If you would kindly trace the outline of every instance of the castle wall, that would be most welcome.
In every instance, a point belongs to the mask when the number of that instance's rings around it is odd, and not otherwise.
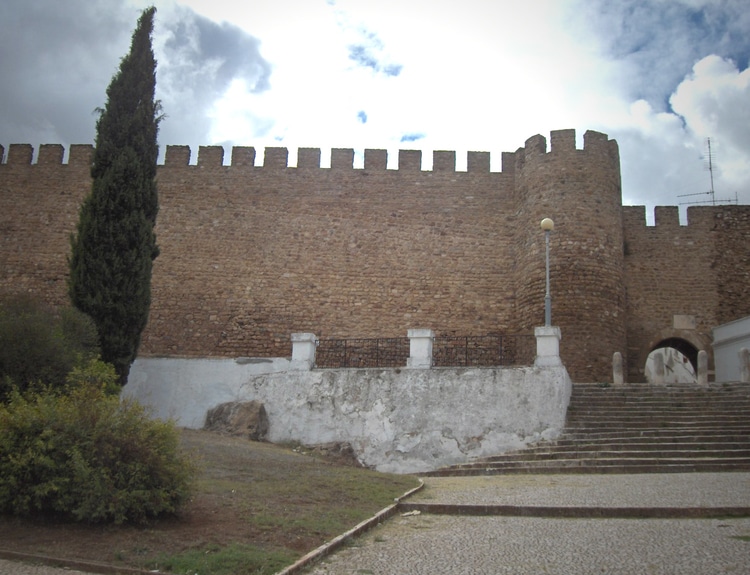
[[[584,149],[576,150],[574,130],[552,132],[550,151],[546,153],[546,140],[540,135],[527,140],[525,148],[516,153],[516,194],[518,209],[516,216],[517,312],[520,325],[525,330],[544,323],[544,234],[540,228],[541,219],[549,216],[556,224],[550,235],[550,260],[552,323],[562,330],[561,355],[574,381],[610,380],[611,374],[611,358],[615,351],[623,351],[626,346],[622,238],[621,193],[618,150],[616,142],[609,140],[606,135],[590,131],[584,134]]]
[[[712,234],[715,239],[715,259],[712,270],[720,280],[718,284],[717,307],[717,324],[728,323],[750,314],[750,206],[735,206],[714,208]]]
[[[196,356],[281,355],[287,351],[289,332],[313,332],[322,337],[401,337],[412,327],[428,327],[438,332],[479,333],[506,331],[513,328],[513,292],[512,263],[507,255],[512,240],[504,208],[512,199],[511,177],[489,171],[489,160],[470,163],[468,172],[457,172],[437,160],[435,171],[421,172],[419,152],[400,152],[399,170],[387,170],[385,152],[377,150],[365,152],[365,169],[352,169],[353,151],[333,149],[331,169],[318,168],[319,150],[301,150],[296,169],[287,167],[286,149],[267,149],[263,168],[249,162],[223,166],[220,149],[201,148],[197,166],[187,165],[187,157],[167,153],[165,165],[159,170],[160,212],[156,230],[161,253],[154,266],[152,315],[143,339],[145,353]]]
[[[156,231],[161,252],[154,264],[151,316],[140,347],[142,355],[208,356],[276,356],[287,352],[289,332],[310,331],[325,337],[403,336],[410,327],[426,326],[440,333],[477,334],[514,331],[513,264],[509,254],[513,234],[507,222],[512,194],[512,175],[489,172],[489,153],[470,153],[466,172],[455,172],[455,152],[435,152],[433,171],[421,171],[421,152],[400,151],[398,171],[386,169],[387,157],[384,150],[366,150],[364,169],[353,169],[353,150],[332,150],[331,168],[319,168],[320,150],[299,150],[297,168],[287,167],[287,150],[280,148],[267,149],[262,168],[254,166],[254,149],[234,148],[231,166],[223,165],[223,148],[201,147],[196,165],[189,165],[190,153],[188,147],[169,147],[158,173],[160,207]],[[65,303],[66,258],[80,203],[90,186],[88,170],[91,148],[79,150],[67,164],[46,161],[46,152],[32,165],[30,146],[11,146],[8,162],[0,167],[3,194],[0,224],[7,239],[0,281],[3,291],[23,290],[38,293],[54,303]]]
[[[430,328],[438,335],[530,332],[544,321],[544,235],[538,224],[546,216],[556,221],[551,237],[552,323],[562,328],[561,356],[574,381],[609,381],[612,354],[619,350],[626,358],[630,382],[641,379],[647,353],[660,338],[682,336],[699,348],[710,346],[710,328],[750,314],[750,206],[690,208],[688,226],[679,226],[676,208],[657,208],[656,226],[646,226],[645,208],[621,206],[619,156],[616,142],[597,132],[585,133],[583,149],[576,149],[573,129],[551,133],[549,152],[545,137],[533,136],[516,152],[502,154],[502,172],[491,172],[489,153],[470,152],[467,171],[455,171],[455,152],[434,152],[432,170],[422,171],[420,151],[399,151],[398,169],[389,169],[385,150],[366,150],[363,169],[354,169],[352,149],[332,149],[330,168],[320,168],[320,149],[299,149],[296,167],[289,167],[285,148],[266,148],[263,166],[256,166],[254,148],[236,147],[227,166],[220,147],[200,147],[196,164],[191,164],[189,147],[170,146],[158,171],[160,206],[156,231],[161,253],[154,263],[151,316],[142,340],[141,356],[214,357],[275,357],[287,354],[289,333],[312,332],[321,337],[403,337],[410,328]],[[72,146],[66,164],[62,146],[43,145],[34,164],[31,145],[11,145],[0,172],[0,292],[31,291],[53,304],[66,304],[67,256],[81,201],[90,190],[91,146]],[[695,328],[675,327],[675,316],[694,316]]]
[[[623,208],[624,229],[625,271],[624,275],[627,295],[628,369],[630,381],[642,381],[645,361],[650,351],[663,340],[674,338],[683,339],[699,350],[706,349],[712,366],[711,332],[714,327],[750,314],[750,206],[693,206],[688,208],[687,225],[679,225],[678,207],[656,207],[654,226],[646,226],[645,208],[641,206],[627,206]]]
[[[68,164],[62,164],[64,148],[59,145],[41,145],[36,165],[31,163],[33,151],[31,145],[10,145],[7,163],[0,165],[0,251],[0,292],[32,292],[54,306],[68,304],[66,281],[68,270],[66,257],[70,248],[70,236],[77,224],[79,206],[91,187],[89,171],[93,148],[89,146],[71,146]],[[0,145],[0,158],[4,154]]]

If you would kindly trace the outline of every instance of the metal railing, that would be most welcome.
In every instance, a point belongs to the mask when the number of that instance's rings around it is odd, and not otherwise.
[[[533,365],[536,352],[536,339],[534,335],[520,334],[507,335],[461,336],[438,336],[433,339],[433,365],[437,367],[481,367]]]
[[[315,367],[324,368],[355,368],[378,367],[405,367],[410,353],[410,341],[408,337],[395,338],[336,339],[322,339],[318,341],[316,353]]]
[[[433,338],[433,367],[485,367],[533,365],[536,352],[536,339],[534,335],[520,334],[508,335],[462,336],[438,336]],[[315,368],[360,368],[405,367],[410,354],[410,341],[408,337],[394,338],[322,339],[317,342]]]

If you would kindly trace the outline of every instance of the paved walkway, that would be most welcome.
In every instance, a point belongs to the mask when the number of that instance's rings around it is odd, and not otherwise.
[[[673,518],[667,519],[569,518],[449,515],[421,513],[396,516],[308,570],[313,575],[370,574],[374,575],[463,574],[607,574],[700,575],[726,573],[739,574],[750,573],[750,518]],[[419,504],[465,506],[487,512],[493,508],[525,508],[604,509],[604,514],[619,509],[703,509],[746,508],[750,506],[750,473],[696,473],[682,474],[610,475],[495,476],[470,478],[425,478],[426,488],[408,501]]]
[[[397,515],[303,572],[313,575],[468,575],[527,574],[602,575],[629,574],[669,575],[750,574],[750,517],[639,519],[607,518],[562,518],[492,515],[485,516],[420,513],[411,512]],[[603,515],[623,509],[651,509],[672,510],[671,516],[680,515],[679,510],[708,510],[745,509],[750,506],[750,473],[713,473],[622,475],[558,475],[425,478],[425,488],[407,501],[415,507],[419,504],[439,505],[449,510],[515,513],[531,513],[544,508],[583,511],[601,508]],[[0,575],[73,575],[72,571],[0,561]]]

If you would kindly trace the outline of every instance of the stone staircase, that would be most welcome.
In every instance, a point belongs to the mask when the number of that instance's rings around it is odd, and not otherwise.
[[[457,476],[503,474],[652,473],[715,471],[750,471],[750,384],[712,384],[704,388],[684,385],[660,386],[633,384],[617,387],[598,384],[574,384],[565,430],[558,440],[536,444],[528,448],[449,467],[423,474],[429,476]]]

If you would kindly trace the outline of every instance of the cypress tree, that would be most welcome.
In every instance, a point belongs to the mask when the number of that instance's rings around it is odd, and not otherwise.
[[[155,7],[143,11],[133,34],[130,51],[123,59],[107,90],[106,108],[100,110],[96,126],[95,150],[91,170],[92,190],[81,206],[76,234],[71,237],[71,255],[69,259],[69,296],[74,306],[91,317],[97,328],[103,360],[114,365],[122,385],[126,383],[130,367],[137,354],[142,332],[146,325],[150,308],[152,263],[158,254],[154,229],[158,208],[156,180],[157,139],[160,105],[155,99],[156,65],[151,40]]]

